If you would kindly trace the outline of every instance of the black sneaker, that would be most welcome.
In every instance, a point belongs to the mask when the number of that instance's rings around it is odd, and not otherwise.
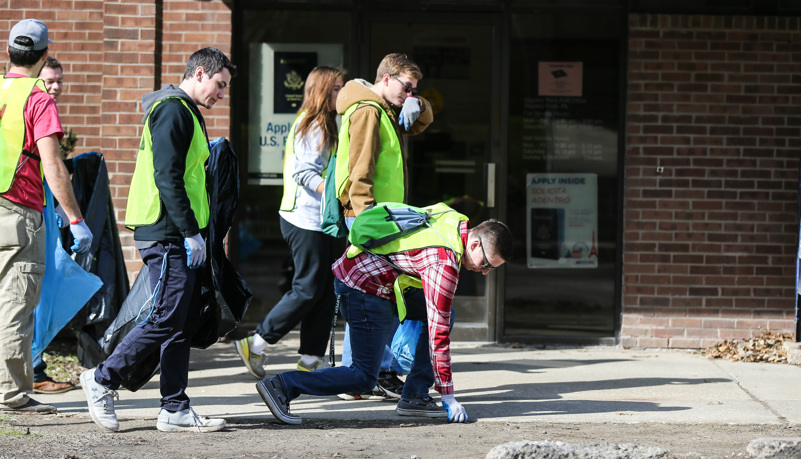
[[[260,380],[256,385],[257,391],[272,413],[276,418],[282,422],[289,424],[301,424],[302,420],[299,416],[292,415],[289,410],[289,401],[284,387],[278,376]]]
[[[388,397],[395,399],[400,399],[403,391],[404,383],[397,375],[397,373],[393,371],[387,372],[380,372],[376,387]]]
[[[400,399],[396,408],[396,412],[400,415],[409,416],[417,416],[437,418],[443,417],[447,417],[447,411],[429,396],[426,396],[422,398],[413,398],[409,399],[405,398]]]

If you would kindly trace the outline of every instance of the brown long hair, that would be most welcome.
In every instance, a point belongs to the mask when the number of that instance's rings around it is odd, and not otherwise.
[[[320,151],[329,146],[336,148],[338,136],[336,121],[336,107],[331,105],[330,99],[331,91],[338,78],[344,79],[347,70],[324,66],[318,66],[312,70],[306,80],[305,84],[303,101],[298,113],[306,113],[297,126],[295,135],[300,138],[315,124],[321,128],[323,133],[322,140],[319,146]]]

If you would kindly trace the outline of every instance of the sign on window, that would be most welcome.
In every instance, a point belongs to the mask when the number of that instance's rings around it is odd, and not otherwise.
[[[283,156],[290,127],[301,105],[306,78],[314,67],[322,65],[343,67],[343,46],[339,44],[284,44],[250,43],[250,94],[248,134],[248,183],[254,185],[282,185]]]
[[[598,266],[597,236],[597,174],[563,173],[535,173],[526,175],[527,191],[527,256],[529,268],[594,268]]]

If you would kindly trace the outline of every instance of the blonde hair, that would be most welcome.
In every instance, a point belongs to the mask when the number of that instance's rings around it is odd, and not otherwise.
[[[392,76],[396,76],[404,73],[415,79],[419,80],[423,78],[423,75],[419,68],[407,55],[400,53],[391,53],[384,57],[378,67],[375,83],[380,82],[384,74],[388,74]]]
[[[314,67],[307,78],[305,84],[303,101],[298,113],[305,112],[305,116],[298,124],[295,135],[301,137],[308,132],[310,128],[316,124],[323,132],[321,143],[318,147],[321,151],[328,147],[336,147],[338,135],[336,121],[336,107],[331,104],[331,92],[336,81],[346,75],[347,70],[324,66]]]

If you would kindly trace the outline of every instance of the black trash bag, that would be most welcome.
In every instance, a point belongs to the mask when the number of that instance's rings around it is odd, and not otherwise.
[[[78,337],[78,356],[82,365],[89,368],[93,367],[101,356],[97,343],[105,329],[112,323],[127,295],[130,288],[116,221],[106,165],[102,154],[95,152],[87,152],[65,161],[69,171],[73,174],[72,183],[73,191],[85,222],[93,235],[92,245],[87,252],[75,255],[75,261],[85,270],[98,276],[104,284],[67,325]],[[69,231],[62,231],[63,246],[68,253],[72,253],[70,248],[73,244],[73,237]]]
[[[136,326],[137,319],[142,320],[147,316],[146,307],[141,316],[139,315],[144,306],[150,305],[149,300],[152,294],[149,283],[149,269],[147,265],[143,265],[136,279],[132,288],[122,306],[118,315],[106,331],[98,344],[102,350],[103,360],[108,357],[130,331]],[[130,372],[127,378],[121,382],[122,387],[134,392],[146,384],[160,370],[160,357],[159,352],[154,352],[141,361],[137,362]]]
[[[207,257],[208,263],[204,265],[200,285],[201,316],[198,328],[193,335],[192,346],[198,348],[206,348],[236,328],[237,324],[242,321],[252,298],[252,293],[244,280],[234,268],[225,254],[225,245],[224,240],[229,230],[238,205],[239,189],[239,170],[238,159],[228,140],[223,137],[212,142],[206,175],[206,182],[210,205],[209,230],[207,242]]]
[[[233,267],[224,252],[224,239],[229,229],[238,203],[239,187],[238,160],[227,140],[221,139],[212,144],[207,173],[207,188],[210,204],[209,234],[207,241],[207,261],[200,270],[190,308],[199,308],[200,318],[192,335],[192,347],[205,348],[217,342],[219,338],[232,331],[244,316],[252,296],[250,289]],[[145,264],[141,270],[117,317],[105,332],[97,344],[102,357],[97,363],[105,359],[136,325],[136,316],[151,294],[148,278],[148,269]],[[136,391],[149,381],[160,369],[160,353],[156,351],[132,368],[122,386],[131,391]]]

